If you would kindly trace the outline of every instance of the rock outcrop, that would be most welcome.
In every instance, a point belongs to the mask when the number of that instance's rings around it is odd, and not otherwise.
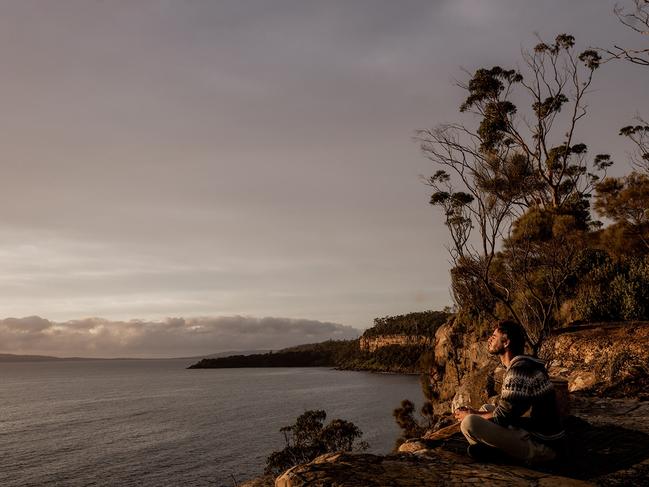
[[[575,401],[575,409],[580,416],[572,417],[567,440],[570,444],[565,459],[539,470],[505,462],[497,464],[476,462],[463,454],[466,445],[457,424],[428,435],[420,440],[412,440],[402,445],[399,453],[385,456],[341,453],[323,455],[306,464],[293,467],[276,479],[275,487],[335,486],[340,487],[406,487],[442,485],[457,486],[480,484],[499,486],[538,486],[643,485],[649,471],[649,402],[630,399],[618,400],[578,397]]]
[[[380,348],[392,345],[407,346],[427,346],[432,344],[432,340],[431,337],[420,335],[380,335],[376,336],[362,336],[359,340],[360,351],[373,353]]]
[[[523,467],[473,463],[466,458],[452,453],[441,453],[416,455],[404,454],[395,454],[384,456],[338,453],[321,456],[307,464],[292,468],[278,478],[275,483],[275,487],[393,487],[460,486],[481,484],[492,486],[542,486],[553,487],[558,485],[575,487],[593,485],[586,482],[527,469]]]
[[[367,487],[458,486],[475,484],[525,486],[558,486],[609,485],[618,486],[645,485],[649,474],[649,402],[636,399],[608,399],[586,396],[572,397],[574,416],[568,430],[574,445],[559,464],[540,471],[519,465],[478,463],[467,457],[463,452],[466,446],[457,424],[427,435],[422,440],[411,440],[401,446],[400,453],[382,456],[344,453],[326,454],[309,463],[294,467],[275,479],[269,475],[246,483],[242,487],[298,487],[306,486]]]
[[[490,397],[496,395],[499,388],[498,382],[502,377],[502,371],[497,371],[499,363],[494,357],[488,354],[482,338],[474,333],[467,333],[464,328],[452,318],[438,329],[435,336],[434,353],[434,358],[430,375],[430,380],[438,398],[435,405],[435,411],[439,414],[449,411],[460,405],[470,405],[477,407],[488,402]]]
[[[476,464],[459,450],[451,451],[439,446],[441,441],[463,441],[456,424],[441,431],[431,432],[419,440],[410,440],[402,445],[399,453],[382,456],[361,454],[340,453],[323,455],[309,463],[293,467],[275,480],[265,477],[243,486],[248,487],[300,487],[304,486],[369,487],[484,484],[498,486],[551,486],[608,485],[644,485],[649,473],[649,323],[597,324],[562,329],[546,341],[540,355],[548,361],[550,375],[565,378],[572,393],[571,406],[577,441],[572,449],[582,455],[576,464],[569,467],[578,474],[572,476],[555,470],[537,471],[517,465]],[[493,399],[499,390],[504,372],[495,359],[487,353],[483,337],[468,332],[452,319],[437,329],[434,341],[430,379],[438,399],[434,409],[442,415],[461,403],[477,407]],[[394,345],[383,337],[375,337],[365,347]]]
[[[649,323],[644,322],[628,323],[591,324],[587,326],[565,328],[548,338],[541,351],[541,357],[548,360],[550,376],[567,379],[570,392],[580,391],[618,397],[647,394],[649,386]],[[448,411],[459,405],[469,405],[476,407],[493,400],[500,388],[504,371],[496,359],[487,353],[483,338],[474,333],[467,333],[456,321],[451,320],[436,331],[434,351],[434,364],[430,379],[439,399],[434,409],[440,414]]]
[[[647,394],[649,385],[649,323],[645,322],[616,324],[592,324],[587,326],[564,329],[547,340],[542,350],[542,356],[550,358],[550,374],[565,377],[568,381],[570,392],[583,391],[618,397],[626,397],[630,395]]]

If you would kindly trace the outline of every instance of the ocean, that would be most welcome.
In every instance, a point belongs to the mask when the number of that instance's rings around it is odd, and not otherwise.
[[[404,397],[421,404],[422,396],[417,377],[315,368],[185,369],[191,360],[100,360],[0,363],[0,486],[234,486],[261,473],[267,456],[285,444],[278,428],[291,424],[298,415],[308,409],[325,409],[328,421],[337,417],[352,421],[364,432],[363,439],[370,443],[370,452],[385,453],[390,451],[399,432],[391,413]]]

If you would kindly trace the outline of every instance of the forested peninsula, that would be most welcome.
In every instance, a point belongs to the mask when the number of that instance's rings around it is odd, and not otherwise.
[[[425,351],[433,341],[437,329],[446,322],[451,315],[450,311],[425,311],[401,315],[376,318],[372,327],[366,330],[360,338],[355,340],[332,340],[320,343],[302,345],[268,353],[248,355],[233,355],[225,357],[203,359],[189,367],[190,369],[213,368],[278,367],[334,367],[347,370],[365,370],[381,372],[418,373],[420,369],[420,361]]]

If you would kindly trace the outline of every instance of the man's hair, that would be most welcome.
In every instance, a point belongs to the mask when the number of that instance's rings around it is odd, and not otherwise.
[[[501,320],[496,324],[496,328],[509,339],[509,349],[515,356],[523,354],[525,346],[525,334],[523,328],[517,323],[511,320]]]

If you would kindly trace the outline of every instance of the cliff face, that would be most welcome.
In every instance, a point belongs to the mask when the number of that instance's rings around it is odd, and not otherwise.
[[[340,453],[324,455],[309,463],[292,468],[276,479],[264,477],[243,485],[247,487],[292,487],[313,486],[454,485],[481,483],[492,485],[593,485],[587,481],[594,481],[602,485],[641,485],[649,473],[649,396],[649,322],[632,323],[598,324],[564,329],[547,340],[541,352],[542,357],[548,361],[550,374],[567,379],[570,392],[589,392],[595,395],[619,396],[625,399],[600,398],[587,395],[576,395],[571,400],[572,413],[588,423],[576,423],[583,431],[572,432],[577,440],[572,452],[583,453],[583,463],[566,462],[572,474],[567,476],[532,470],[518,466],[475,463],[462,453],[450,452],[441,447],[429,448],[430,440],[439,441],[438,431],[424,437],[429,443],[404,443],[399,453],[383,456]],[[496,359],[487,353],[485,339],[467,331],[452,319],[438,328],[434,338],[425,342],[418,336],[389,335],[368,337],[360,343],[361,349],[369,353],[380,352],[384,347],[428,344],[433,353],[430,379],[439,397],[435,408],[440,414],[465,403],[477,407],[493,398],[500,389],[504,370]]]
[[[541,351],[541,357],[548,361],[548,368],[551,376],[565,378],[570,392],[580,391],[619,397],[644,394],[649,382],[649,322],[627,323],[591,324],[586,326],[564,329],[547,340]],[[467,332],[451,319],[436,332],[434,350],[434,364],[430,379],[439,396],[439,403],[435,405],[436,412],[442,413],[460,405],[471,405],[475,408],[489,401],[499,392],[504,370],[496,359],[487,353],[484,339]]]
[[[488,354],[483,339],[475,334],[466,332],[454,319],[450,320],[438,329],[435,336],[434,355],[434,364],[430,374],[431,382],[438,395],[438,400],[434,407],[437,413],[444,413],[460,405],[470,405],[477,407],[487,402],[489,398],[497,393],[496,384],[498,374],[493,372],[498,368],[499,362],[492,356]]]
[[[432,337],[412,335],[398,335],[362,336],[359,341],[360,351],[372,353],[381,348],[392,345],[403,346],[430,346],[433,342]]]

